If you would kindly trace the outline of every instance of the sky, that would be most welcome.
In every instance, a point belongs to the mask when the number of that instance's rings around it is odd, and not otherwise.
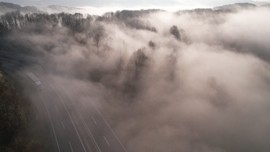
[[[210,7],[228,4],[234,3],[249,2],[255,2],[252,0],[5,0],[5,1],[22,5],[44,6],[49,5],[54,5],[75,6],[84,6],[105,7],[130,7],[128,8],[135,7],[173,7],[171,6],[184,8],[187,7]]]

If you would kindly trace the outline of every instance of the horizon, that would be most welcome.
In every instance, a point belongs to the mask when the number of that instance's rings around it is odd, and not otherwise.
[[[222,6],[240,3],[247,3],[256,4],[254,5],[269,3],[269,2],[257,0],[231,0],[225,4],[225,0],[221,3],[218,5],[211,5],[213,6],[200,4],[184,5],[178,5],[166,5],[162,6],[158,5],[151,5],[133,6],[115,5],[117,4],[112,5],[104,6],[106,5],[101,6],[89,5],[82,5],[72,6],[67,4],[69,3],[64,4],[54,3],[47,3],[47,5],[40,5],[36,4],[42,0],[28,0],[24,2],[33,2],[32,4],[28,5],[23,5],[23,2],[16,3],[17,0],[11,0],[10,2],[2,1],[1,2],[7,3],[11,3],[19,5],[23,7],[26,6],[31,6],[39,8],[43,8],[43,10],[50,12],[50,10],[47,10],[49,6],[57,6],[78,9],[76,10],[67,10],[71,13],[80,13],[84,14],[101,15],[108,12],[113,12],[125,10],[139,10],[158,9],[163,10],[169,12],[174,12],[182,10],[189,10],[201,8],[202,9],[209,9],[217,7]],[[172,0],[175,2],[178,0]],[[51,13],[56,13],[52,11]],[[74,0],[69,0],[72,1]]]
[[[155,0],[151,0],[147,2],[143,2],[142,0],[139,0],[139,2],[135,4],[130,0],[112,0],[114,1],[106,0],[100,0],[104,2],[102,3],[101,3],[94,1],[79,0],[81,2],[78,2],[74,0],[69,0],[69,2],[64,2],[64,0],[59,1],[57,2],[50,0],[46,1],[40,0],[9,0],[8,2],[6,1],[1,1],[1,2],[17,4],[21,6],[32,6],[39,7],[54,6],[74,7],[78,8],[83,7],[89,7],[102,8],[106,7],[117,8],[157,8],[155,9],[170,8],[175,7],[191,9],[198,8],[211,8],[219,6],[228,5],[238,3],[251,3],[255,4],[262,3],[269,3],[270,1],[270,0],[223,0],[216,2],[213,0],[203,0],[200,2],[195,1],[197,0],[186,1],[188,0],[173,0],[167,1],[159,0],[156,2],[153,1]]]

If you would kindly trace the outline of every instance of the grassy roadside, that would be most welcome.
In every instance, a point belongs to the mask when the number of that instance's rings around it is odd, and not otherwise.
[[[35,140],[31,139],[31,138],[27,133],[27,127],[28,129],[32,118],[31,117],[31,112],[32,108],[29,99],[23,95],[22,90],[19,85],[15,82],[5,73],[0,71],[0,152],[23,152],[38,151],[39,144],[34,142]]]

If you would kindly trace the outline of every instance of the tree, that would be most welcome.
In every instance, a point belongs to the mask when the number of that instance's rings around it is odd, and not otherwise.
[[[156,45],[153,41],[149,41],[148,44],[149,47],[153,49],[155,49]]]
[[[179,30],[177,26],[173,25],[170,29],[170,33],[173,35],[174,35],[174,36],[177,40],[181,41],[181,36]]]

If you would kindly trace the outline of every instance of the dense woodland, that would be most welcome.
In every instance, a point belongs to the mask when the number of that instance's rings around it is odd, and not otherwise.
[[[256,119],[269,113],[268,109],[257,109],[266,112],[257,114],[255,103],[261,103],[262,107],[268,107],[269,96],[267,92],[269,80],[269,71],[265,69],[270,61],[269,54],[268,35],[263,39],[261,31],[268,31],[268,28],[258,30],[257,25],[253,28],[254,32],[246,32],[244,26],[252,23],[247,16],[247,23],[237,22],[243,16],[239,17],[237,11],[243,8],[248,10],[258,6],[251,4],[238,4],[212,9],[198,9],[173,13],[165,17],[173,17],[169,23],[164,23],[163,18],[157,22],[159,15],[151,16],[156,13],[165,13],[161,10],[120,11],[107,13],[102,16],[60,13],[56,14],[10,12],[0,17],[0,57],[15,63],[14,71],[23,69],[29,65],[43,65],[47,73],[60,77],[64,76],[72,80],[81,80],[94,86],[102,86],[102,91],[98,96],[101,101],[110,101],[111,103],[104,102],[104,110],[111,118],[111,123],[115,125],[116,130],[123,130],[127,129],[123,137],[127,142],[130,150],[141,152],[146,149],[143,145],[149,145],[155,149],[151,151],[165,151],[169,148],[175,147],[175,151],[216,151],[216,147],[232,152],[247,151],[262,151],[259,147],[269,147],[268,141],[269,137],[258,137],[253,141],[255,134],[264,127],[269,117],[262,119]],[[15,82],[5,74],[0,74],[0,81],[0,138],[0,152],[27,151],[39,152],[39,148],[46,150],[42,145],[40,138],[47,140],[45,136],[35,137],[30,137],[20,134],[23,132],[27,133],[26,126],[33,126],[32,106]],[[195,105],[184,105],[192,99],[210,107],[193,116],[193,112],[198,110]],[[169,125],[177,135],[156,137],[162,127],[168,128],[168,119],[171,121]],[[248,129],[243,131],[243,128],[251,126],[249,117],[255,115],[252,120],[262,126],[258,130]],[[177,134],[179,129],[191,125],[192,130],[182,136]],[[124,126],[129,126],[131,122],[138,122],[131,128],[122,128],[118,124],[124,123]],[[258,9],[253,12],[257,18],[257,13],[269,13],[267,9],[262,11]],[[153,133],[148,136],[150,143],[142,143],[148,133]],[[234,20],[227,19],[230,13],[237,19]],[[229,127],[225,121],[220,121],[222,118],[231,121]],[[219,122],[219,126],[213,126],[210,122]],[[262,130],[260,134],[266,134],[270,130]],[[200,150],[205,145],[210,145],[208,149]],[[186,148],[181,148],[186,142],[190,144]],[[158,147],[162,145],[155,143],[166,143],[168,146]],[[259,33],[257,38],[249,33]],[[249,95],[254,94],[254,98],[245,98]],[[135,132],[138,138],[134,139],[134,135],[129,135]],[[265,25],[264,21],[260,21],[260,25]],[[148,119],[153,117],[163,120]],[[224,115],[228,117],[211,117]],[[234,30],[241,32],[235,35]],[[131,109],[134,113],[125,111]],[[238,90],[244,91],[239,95]],[[181,107],[180,111],[174,107]],[[193,130],[198,132],[195,136]],[[231,31],[232,35],[226,35]],[[253,73],[259,73],[256,77]],[[257,83],[253,87],[251,83]],[[149,16],[154,17],[152,21]],[[172,112],[171,116],[166,114]],[[211,133],[206,135],[205,131]],[[87,88],[83,93],[88,92]],[[78,97],[83,95],[78,93]],[[207,119],[207,124],[203,120]],[[179,116],[183,117],[180,121]]]
[[[28,99],[24,97],[21,89],[12,79],[7,77],[7,74],[3,74],[1,71],[0,76],[0,123],[0,148],[1,152],[13,152],[25,151],[29,148],[26,142],[28,137],[23,135],[28,127],[31,117],[31,105]]]

